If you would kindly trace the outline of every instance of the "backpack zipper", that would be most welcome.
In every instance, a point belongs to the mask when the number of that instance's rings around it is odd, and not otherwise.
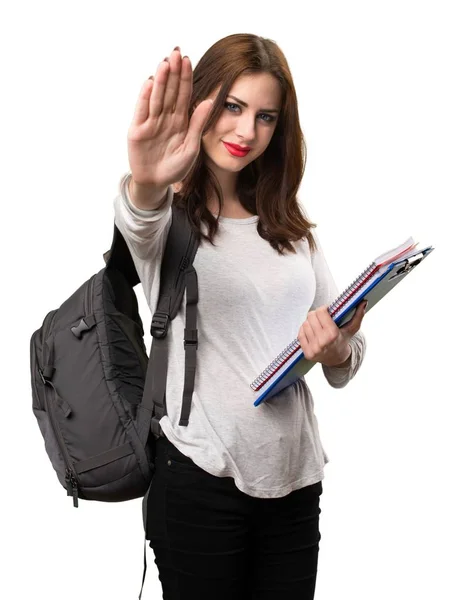
[[[85,303],[85,316],[87,316],[91,315],[92,311],[93,301],[93,286],[94,280],[96,275],[94,275],[89,279],[88,284],[86,287],[85,300],[84,305]]]
[[[30,354],[32,374],[31,382],[33,391],[35,395],[37,403],[37,410],[43,410],[41,399],[40,394],[39,396],[38,390],[35,379],[35,374],[36,366],[40,374],[40,370],[37,359],[37,354],[34,342],[36,336],[39,331],[33,333],[30,344]]]
[[[49,401],[44,391],[44,403],[45,409],[49,416],[51,425],[64,460],[65,466],[65,478],[67,495],[73,497],[73,503],[74,507],[78,507],[79,490],[79,482],[77,478],[75,469],[67,449],[56,418],[53,409],[53,403]],[[85,303],[86,316],[91,314],[93,303],[93,284],[95,275],[93,275],[86,286]],[[48,314],[44,321],[42,329],[43,333],[43,344],[45,344],[52,324],[57,311],[56,310]],[[45,386],[53,388],[47,381],[44,376],[42,369],[38,368],[38,372]]]
[[[78,489],[79,485],[75,473],[74,467],[65,445],[61,432],[53,411],[53,404],[48,400],[47,396],[44,392],[44,402],[46,411],[49,416],[51,425],[58,443],[60,449],[62,453],[66,468],[65,473],[65,479],[67,487],[67,495],[73,497],[73,503],[74,507],[78,507]],[[44,385],[48,386],[48,384],[41,369],[38,370]]]
[[[49,416],[50,422],[59,447],[63,456],[66,469],[65,472],[65,479],[67,488],[67,495],[73,497],[73,503],[74,507],[78,507],[78,489],[79,485],[75,473],[74,467],[65,445],[61,432],[53,411],[53,403],[49,401],[47,395],[50,391],[48,389],[46,394],[44,390],[44,403],[45,409]],[[42,329],[43,333],[43,346],[46,344],[47,338],[56,314],[57,309],[48,314],[44,321]],[[53,389],[52,385],[49,384],[44,376],[42,369],[38,367],[38,371],[44,385]]]

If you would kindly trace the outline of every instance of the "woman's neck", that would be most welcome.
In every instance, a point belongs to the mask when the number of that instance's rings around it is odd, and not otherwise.
[[[230,218],[248,218],[254,215],[248,211],[244,208],[239,200],[227,200],[225,198],[220,216]],[[217,215],[219,212],[219,204],[217,200],[216,202],[212,203],[208,203],[208,207],[211,213]]]
[[[223,206],[221,214],[222,217],[233,218],[246,218],[254,215],[246,210],[242,205],[239,199],[236,195],[223,197]],[[207,201],[207,206],[211,213],[215,215],[219,214],[219,202],[217,198],[215,198]],[[182,186],[181,182],[173,184],[174,191],[179,192]]]

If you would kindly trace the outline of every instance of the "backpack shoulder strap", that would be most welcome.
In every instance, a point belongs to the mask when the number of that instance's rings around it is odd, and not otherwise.
[[[198,342],[197,333],[197,316],[198,288],[197,275],[193,265],[199,242],[190,225],[185,209],[172,206],[172,224],[167,241],[161,268],[161,279],[158,305],[152,320],[151,333],[153,337],[142,403],[143,409],[148,409],[151,420],[151,431],[156,438],[163,434],[158,421],[166,414],[165,395],[166,391],[168,360],[168,347],[167,332],[169,323],[178,313],[186,289],[186,317],[184,342],[185,356],[185,376],[180,425],[188,424],[194,386]]]
[[[140,283],[140,279],[138,275],[131,255],[129,251],[128,247],[122,234],[114,222],[114,228],[113,239],[110,250],[104,253],[103,257],[107,268],[117,269],[125,276],[131,287],[133,287]]]
[[[172,206],[172,223],[168,235],[161,267],[159,299],[157,308],[152,318],[152,336],[157,338],[166,336],[168,321],[173,319],[176,315],[182,302],[186,283],[186,274],[194,260],[198,246],[199,240],[194,234],[190,225],[186,211],[182,208]]]

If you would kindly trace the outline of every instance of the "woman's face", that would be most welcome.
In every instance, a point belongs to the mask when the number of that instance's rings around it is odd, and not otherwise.
[[[269,144],[275,129],[281,107],[281,91],[279,83],[273,75],[266,73],[254,73],[256,74],[243,75],[236,79],[230,90],[221,115],[215,125],[202,138],[203,148],[207,156],[207,161],[211,161],[215,167],[225,171],[237,172],[241,170],[263,153]],[[243,151],[235,151],[225,143],[247,148]],[[218,90],[210,97],[215,100]]]

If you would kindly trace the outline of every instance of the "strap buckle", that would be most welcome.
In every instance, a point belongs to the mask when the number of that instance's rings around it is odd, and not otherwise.
[[[159,338],[164,338],[167,334],[169,319],[169,315],[165,313],[155,313],[152,320],[151,327],[151,335],[156,338],[161,339]]]
[[[196,328],[195,330],[191,329],[185,329],[184,332],[184,348],[186,348],[186,346],[195,346],[196,349],[198,349],[198,331]]]
[[[150,428],[151,432],[154,436],[157,439],[164,436],[164,434],[161,428],[159,421],[160,420],[153,416],[150,422]]]

